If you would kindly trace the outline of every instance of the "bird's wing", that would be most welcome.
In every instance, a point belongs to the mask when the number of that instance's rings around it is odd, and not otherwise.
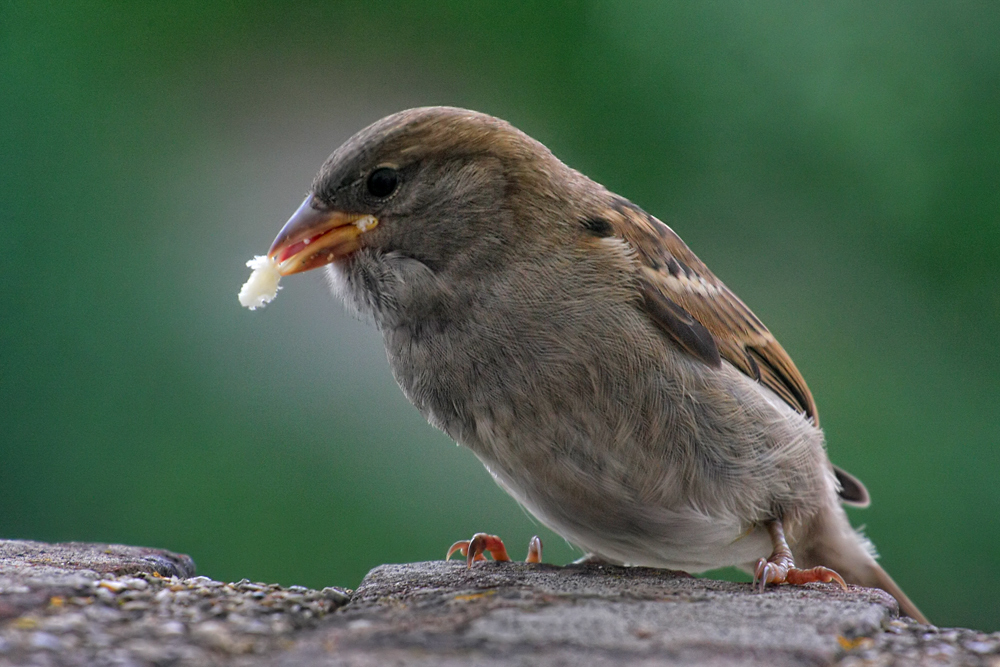
[[[607,212],[607,219],[616,235],[625,240],[634,250],[640,265],[640,279],[646,311],[662,330],[688,352],[711,366],[718,366],[723,358],[748,376],[771,389],[788,404],[818,425],[817,408],[804,379],[789,356],[769,331],[744,303],[721,282],[668,226],[625,199],[614,196]]]
[[[711,366],[718,366],[724,358],[745,374],[767,386],[793,408],[818,425],[817,408],[804,379],[787,353],[763,324],[742,301],[722,283],[668,226],[625,199],[614,197],[607,213],[607,219],[615,235],[625,240],[634,250],[640,265],[640,282],[646,311],[656,324],[685,350]],[[834,465],[841,501],[864,508],[871,502],[863,482]]]

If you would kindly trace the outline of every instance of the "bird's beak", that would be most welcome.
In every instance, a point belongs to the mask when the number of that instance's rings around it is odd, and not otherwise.
[[[348,255],[360,247],[359,237],[378,223],[377,219],[369,214],[349,213],[326,209],[310,194],[283,227],[275,239],[267,255],[277,262],[279,273],[284,276],[323,266]]]

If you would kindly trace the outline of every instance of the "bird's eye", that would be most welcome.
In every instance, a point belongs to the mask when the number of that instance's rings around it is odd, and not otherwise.
[[[385,198],[392,194],[397,188],[399,181],[399,175],[397,171],[390,167],[381,167],[373,171],[369,176],[367,180],[367,188],[369,193],[373,196],[379,198]]]

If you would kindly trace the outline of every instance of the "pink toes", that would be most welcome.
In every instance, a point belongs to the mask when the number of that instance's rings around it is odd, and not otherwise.
[[[471,568],[473,561],[486,560],[484,553],[489,551],[494,561],[503,562],[511,560],[502,541],[499,537],[482,533],[476,533],[471,540],[458,541],[451,546],[446,555],[446,561],[457,551],[467,558],[467,566]],[[525,562],[534,563],[541,563],[542,546],[541,541],[536,535],[530,540],[528,555]]]

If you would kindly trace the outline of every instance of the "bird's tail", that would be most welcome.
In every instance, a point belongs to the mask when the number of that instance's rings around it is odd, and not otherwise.
[[[793,548],[797,567],[825,566],[834,569],[850,584],[879,588],[891,594],[897,601],[902,613],[921,623],[929,623],[926,618],[883,568],[876,562],[874,548],[868,539],[851,527],[842,507],[837,505],[815,517],[807,528],[798,548]]]
[[[874,579],[872,586],[879,588],[889,593],[898,601],[901,611],[906,615],[923,624],[929,624],[928,620],[916,606],[901,589],[884,569],[877,563],[873,562],[872,564]]]

